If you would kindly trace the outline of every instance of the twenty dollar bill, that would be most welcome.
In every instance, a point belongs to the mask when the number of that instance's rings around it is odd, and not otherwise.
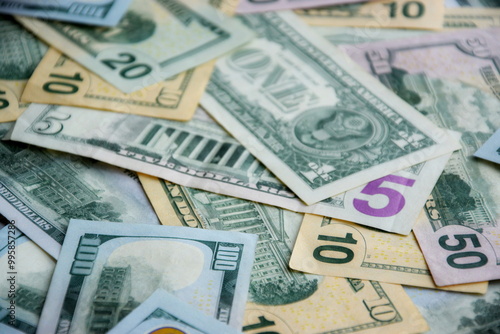
[[[136,91],[211,60],[249,41],[253,34],[235,20],[227,17],[208,5],[196,0],[135,0],[123,18],[115,28],[96,28],[53,21],[44,21],[23,17],[17,18],[24,26],[36,35],[101,77],[125,93]]]
[[[214,63],[210,62],[176,75],[173,77],[135,92],[128,94],[123,93],[93,73],[51,47],[44,57],[28,82],[22,97],[22,101],[52,104],[58,104],[129,113],[152,117],[187,121],[192,118],[212,71]]]

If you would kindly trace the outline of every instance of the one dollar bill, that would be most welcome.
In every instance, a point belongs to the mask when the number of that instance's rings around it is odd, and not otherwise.
[[[399,333],[403,331],[414,333],[425,331],[427,327],[425,322],[403,291],[401,286],[357,279],[327,277],[307,274],[292,270],[288,266],[292,250],[302,219],[302,215],[273,207],[172,184],[149,176],[140,175],[141,181],[162,223],[166,225],[185,226],[215,230],[236,231],[259,235],[255,260],[252,270],[249,293],[243,329],[244,334],[255,334],[264,332],[291,333],[337,333],[348,332],[371,333],[372,328],[383,328],[385,333]],[[332,321],[332,314],[336,315],[336,321]]]
[[[312,204],[396,171],[453,151],[454,140],[419,113],[359,68],[337,49],[312,31],[292,13],[272,13],[242,17],[242,22],[260,35],[256,40],[219,60],[201,102],[202,106],[245,147],[307,204]]]
[[[247,28],[208,5],[196,0],[181,1],[177,0],[135,0],[116,27],[108,28],[96,28],[53,21],[44,21],[23,17],[17,18],[25,27],[36,35],[125,93],[136,91],[156,83],[211,60],[249,41],[253,35]]]
[[[51,283],[37,333],[78,333],[107,332],[125,316],[137,307],[159,288],[165,289],[182,300],[195,306],[202,312],[236,328],[241,327],[249,283],[250,271],[253,261],[257,236],[233,232],[194,230],[183,227],[151,226],[146,227],[133,224],[125,224],[72,220]],[[110,317],[114,311],[117,315]]]
[[[312,215],[305,215],[291,256],[290,265],[292,269],[315,274],[340,277],[346,277],[375,280],[383,282],[400,284],[430,288],[437,288],[433,281],[421,251],[413,234],[403,236],[371,229],[348,222]],[[468,284],[446,287],[445,290],[474,293],[486,293],[488,282],[473,284]]]
[[[28,102],[66,105],[128,113],[152,117],[186,121],[192,118],[212,72],[214,63],[210,62],[178,74],[173,77],[138,91],[128,94],[123,93],[93,73],[51,47],[44,57],[28,82],[21,99]]]

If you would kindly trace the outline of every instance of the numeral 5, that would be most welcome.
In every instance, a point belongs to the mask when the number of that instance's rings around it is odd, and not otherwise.
[[[354,199],[353,202],[354,207],[359,211],[367,215],[378,217],[389,217],[397,214],[405,207],[405,199],[403,195],[396,190],[386,187],[381,186],[385,181],[403,185],[408,187],[412,187],[416,181],[399,176],[393,175],[388,175],[386,176],[368,183],[363,189],[361,193],[369,195],[375,195],[380,194],[385,196],[390,200],[384,208],[373,208],[368,200]]]

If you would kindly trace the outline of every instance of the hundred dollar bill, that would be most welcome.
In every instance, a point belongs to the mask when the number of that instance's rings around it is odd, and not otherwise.
[[[185,333],[194,334],[236,334],[241,332],[222,323],[209,316],[204,314],[194,307],[184,302],[162,289],[157,289],[151,296],[135,309],[106,334],[138,334],[165,333],[161,330],[169,330],[166,334],[181,334]]]
[[[157,218],[141,188],[135,173],[110,166],[92,160],[42,149],[14,142],[0,141],[0,213],[10,220],[16,221],[16,226],[54,258],[58,257],[68,223],[71,218],[94,219],[113,221],[158,223]],[[10,126],[8,122],[0,125],[0,138],[4,135]]]
[[[20,102],[21,95],[28,80],[46,51],[46,46],[40,42],[31,34],[12,18],[4,15],[0,15],[0,50],[2,50],[2,55],[0,58],[0,122],[8,122],[16,120],[21,113],[26,109],[29,104]]]
[[[372,333],[370,328],[383,328],[386,333],[412,332],[421,332],[426,330],[425,322],[403,292],[400,286],[372,281],[365,281],[312,275],[290,270],[288,264],[303,215],[273,207],[172,184],[149,176],[139,174],[142,183],[162,223],[166,225],[185,226],[217,230],[236,231],[259,235],[255,260],[252,271],[249,294],[243,330],[244,334],[253,334],[266,332],[287,334],[298,333],[338,333],[347,332]]]
[[[289,264],[292,269],[310,273],[331,276],[375,280],[383,282],[400,284],[430,288],[438,288],[434,283],[422,253],[413,234],[402,236],[368,228],[348,222],[336,220],[329,218],[306,214],[302,222]],[[459,285],[441,288],[446,290],[473,293],[486,293],[488,282],[480,283]]]
[[[23,17],[16,17],[26,28],[48,43],[125,93],[130,93],[149,86],[213,59],[249,41],[254,34],[235,20],[226,16],[207,4],[193,0],[134,0],[126,14],[116,27],[108,28],[89,27],[53,21],[44,21]]]
[[[492,281],[489,286],[488,291],[484,296],[473,296],[435,290],[428,290],[410,287],[405,287],[405,291],[408,293],[428,322],[431,328],[428,334],[459,334],[482,333],[495,333],[500,323],[499,311],[500,309],[500,281]]]
[[[461,142],[463,149],[453,154],[424,208],[425,213],[416,224],[414,230],[436,284],[441,286],[488,280],[500,278],[500,206],[500,195],[498,166],[487,164],[473,157],[473,153],[500,127],[498,112],[500,108],[500,74],[497,60],[500,54],[499,28],[466,30],[458,32],[425,36],[421,38],[364,44],[356,47],[344,46],[353,59],[376,76],[396,93],[405,99],[438,125],[462,133]]]
[[[490,8],[486,9],[482,8],[477,8],[464,7],[460,8],[446,8],[445,13],[443,27],[446,29],[471,28],[479,28],[500,27],[500,9],[496,9]]]
[[[103,1],[87,0],[5,0],[0,2],[0,13],[5,13],[14,15],[31,16],[38,17],[45,20],[54,20],[96,25],[103,26],[113,26],[117,24],[125,12],[131,0],[107,0]]]
[[[189,303],[205,314],[213,317],[235,328],[241,328],[257,236],[248,234],[219,231],[193,230],[184,227],[120,224],[92,221],[72,220],[52,279],[37,333],[105,333],[159,288],[166,290],[185,302]]]
[[[387,230],[405,234],[410,232],[412,225],[432,188],[447,161],[446,155],[378,179],[362,186],[307,207],[287,188],[278,180],[241,145],[224,131],[200,109],[190,122],[177,122],[70,107],[38,105],[33,104],[17,122],[11,139],[94,158],[118,166],[163,178],[182,185],[287,208],[293,211],[313,213],[352,221]]]
[[[153,117],[187,121],[192,118],[207,84],[214,66],[213,62],[201,65],[163,81],[133,93],[127,94],[123,93],[109,84],[93,73],[89,71],[51,47],[44,57],[28,82],[22,96],[22,101],[52,104],[58,104],[129,113]]]
[[[55,261],[33,242],[24,235],[15,227],[17,222],[13,222],[0,230],[0,270],[4,275],[0,281],[0,324],[17,329],[27,334],[34,334],[37,327],[55,265]],[[0,327],[0,333],[10,333],[1,327]]]
[[[340,51],[312,31],[291,12],[271,13],[241,17],[244,24],[259,34],[259,38],[219,60],[201,102],[204,108],[257,158],[307,204],[312,204],[393,172],[453,151],[454,140],[355,65]]]
[[[500,128],[493,135],[493,136],[488,139],[474,154],[474,156],[494,162],[500,164]]]
[[[296,10],[297,14],[310,25],[331,26],[357,26],[362,27],[395,28],[432,29],[434,30],[441,29],[443,25],[444,7],[443,1],[427,0],[410,1],[408,0],[382,0],[348,5]]]

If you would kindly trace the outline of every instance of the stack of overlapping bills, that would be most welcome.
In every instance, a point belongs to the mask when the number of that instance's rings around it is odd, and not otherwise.
[[[0,2],[0,210],[0,269],[4,276],[0,284],[0,333],[379,333],[448,333],[495,332],[499,330],[500,228],[500,136],[500,1],[358,0],[149,0],[57,1],[21,0]]]

